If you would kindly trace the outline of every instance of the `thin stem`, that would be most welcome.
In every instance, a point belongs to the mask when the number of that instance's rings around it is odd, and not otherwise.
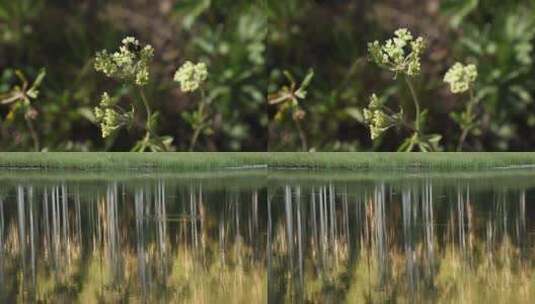
[[[459,140],[456,151],[459,152],[461,152],[465,141],[468,134],[471,128],[467,128],[463,129],[463,130]]]
[[[468,105],[468,112],[471,116],[473,109],[473,108],[476,103],[475,95],[474,92],[473,88],[469,90],[470,99]]]
[[[37,153],[39,150],[39,140],[37,134],[31,121],[31,119],[26,117],[25,119],[29,130],[34,144],[34,148]]]
[[[192,152],[193,152],[197,141],[200,134],[201,128],[199,127],[200,128],[196,128],[193,134],[190,144],[189,151]]]
[[[303,151],[303,152],[307,152],[308,151],[307,144],[306,136],[299,120],[296,120],[294,119],[299,135]]]
[[[199,113],[199,117],[202,117],[202,121],[198,125],[194,127],[194,132],[191,139],[190,144],[189,150],[190,152],[194,151],[197,142],[201,132],[204,127],[204,111],[206,104],[206,98],[204,89],[201,88],[201,99],[197,112]]]
[[[469,127],[463,128],[457,147],[457,152],[461,152],[465,141],[469,133],[472,129],[473,127],[471,126],[467,126]],[[474,91],[473,89],[470,89],[469,93],[470,95],[470,99],[467,106],[467,111],[468,117],[471,117],[474,105],[476,103]]]
[[[416,115],[415,118],[415,126],[416,132],[420,133],[420,108],[418,98],[415,90],[408,76],[404,76],[405,80],[408,86],[414,103]]]
[[[151,117],[151,110],[144,92],[143,89],[139,88],[139,92],[143,103],[146,111],[147,116],[146,123],[146,129],[147,133],[149,133],[151,129],[150,123]]]
[[[150,140],[151,136],[155,138],[158,142],[158,144],[163,151],[166,151],[167,149],[165,145],[157,134],[155,134],[151,127],[151,118],[152,114],[148,101],[144,92],[142,88],[139,88],[139,93],[140,95],[147,114],[145,129],[146,129],[146,132],[144,140],[145,143]],[[141,151],[144,151],[146,144],[145,144],[143,150]]]
[[[146,120],[145,129],[146,133],[143,140],[143,144],[140,148],[139,152],[144,152],[147,146],[148,141],[150,140],[151,132],[150,119],[151,121],[151,110],[148,101],[144,92],[142,88],[139,88],[139,93],[147,115]]]

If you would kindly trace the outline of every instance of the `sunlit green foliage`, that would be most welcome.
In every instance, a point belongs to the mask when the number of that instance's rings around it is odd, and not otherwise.
[[[265,94],[266,78],[264,71],[266,21],[259,2],[244,1],[171,1],[156,6],[153,1],[91,1],[77,2],[30,0],[17,1],[3,1],[0,5],[0,72],[0,93],[6,93],[18,83],[11,75],[15,69],[21,70],[29,79],[36,78],[40,67],[47,67],[47,79],[43,84],[36,109],[39,114],[35,128],[40,141],[40,149],[45,151],[130,150],[145,133],[139,126],[143,124],[144,108],[136,110],[131,129],[118,128],[103,139],[94,108],[105,91],[126,113],[131,111],[131,105],[139,102],[137,85],[142,85],[147,99],[160,115],[151,120],[158,133],[173,137],[172,149],[186,150],[191,146],[192,125],[186,113],[196,113],[200,96],[183,93],[173,79],[173,73],[187,58],[206,63],[211,75],[203,85],[206,92],[205,103],[210,105],[210,128],[204,128],[203,133],[211,136],[200,136],[194,149],[204,151],[265,150],[267,141],[266,130]],[[23,127],[5,127],[0,136],[0,150],[33,150],[33,142]],[[136,41],[130,41],[115,53],[102,53],[94,60],[96,53],[102,50],[114,50],[124,36],[136,36],[143,44],[152,45],[155,51],[137,47]],[[98,70],[116,80],[106,79],[93,69],[96,63]],[[0,116],[5,118],[8,110],[1,110]],[[124,85],[116,85],[117,79]]]
[[[237,1],[222,0],[152,1],[84,1],[80,2],[22,0],[0,2],[0,93],[10,92],[18,83],[13,71],[19,70],[29,79],[37,78],[40,67],[46,68],[48,73],[35,108],[40,117],[34,121],[40,151],[129,150],[144,135],[142,111],[135,111],[131,131],[120,127],[103,137],[93,109],[104,91],[120,106],[129,105],[139,98],[136,86],[142,85],[147,98],[159,114],[153,122],[159,134],[167,134],[166,143],[173,137],[171,149],[186,150],[194,146],[197,151],[290,151],[303,150],[303,138],[306,134],[306,151],[393,151],[399,148],[418,150],[508,151],[531,150],[535,143],[535,70],[534,66],[535,4],[532,0],[499,1],[495,0],[396,1],[390,0],[336,1],[277,0]],[[306,79],[309,69],[315,70],[313,83],[295,115],[301,121],[303,132],[296,131],[295,119],[276,121],[280,108],[266,105],[266,98],[291,84],[284,72],[289,70],[296,80]],[[405,118],[416,129],[422,127],[419,137],[407,126],[392,125],[386,133],[375,125],[372,139],[369,122],[364,113],[373,92],[394,112],[382,111],[390,116],[403,110]],[[201,85],[205,92],[185,93],[173,80],[173,72],[188,59],[205,63],[211,75]],[[26,127],[13,124],[0,131],[0,147],[4,150],[27,150],[36,146]],[[457,62],[477,66],[477,80],[470,83],[454,81],[443,82],[445,73]],[[102,54],[94,60],[96,51],[114,49],[124,36],[133,36],[154,47],[155,52],[131,56],[137,48],[135,41],[118,54]],[[121,85],[99,76],[93,68],[96,64],[107,75],[125,82]],[[129,66],[130,71],[120,76],[114,69]],[[10,110],[5,106],[0,115],[5,119]],[[420,115],[413,97],[418,96]],[[403,78],[409,78],[412,88],[405,83]]]
[[[417,94],[422,110],[420,120],[426,134],[441,134],[440,148],[446,151],[502,151],[533,150],[535,121],[535,90],[534,45],[535,3],[530,0],[500,1],[495,0],[409,1],[400,2],[391,0],[337,1],[333,2],[291,0],[287,1],[267,1],[267,12],[270,22],[268,67],[270,71],[269,92],[274,92],[284,81],[281,69],[291,70],[297,78],[305,76],[307,68],[312,67],[316,73],[314,85],[309,91],[304,109],[307,114],[307,132],[310,149],[322,151],[395,151],[400,145],[408,149],[406,138],[412,138],[413,132],[404,128],[383,132],[372,140],[363,110],[367,107],[371,93],[376,92],[379,99],[386,102],[396,113],[402,107],[406,117],[415,121],[413,96]],[[457,62],[477,66],[477,80],[472,82],[473,98],[468,90],[462,94],[451,94],[450,85],[443,82],[445,72]],[[270,151],[294,151],[298,149],[297,136],[289,125],[270,130]],[[416,48],[421,60],[413,60],[411,43],[417,40],[421,35],[426,49]],[[399,79],[409,75],[414,90],[409,89],[405,81],[393,81],[392,73]],[[378,64],[386,69],[379,70],[372,68]],[[398,28],[410,30],[411,34],[404,30],[394,33]]]

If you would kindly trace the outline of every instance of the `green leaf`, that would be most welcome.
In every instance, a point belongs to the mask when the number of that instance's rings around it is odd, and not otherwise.
[[[97,123],[93,110],[88,107],[79,107],[77,111],[80,115],[92,123],[95,124]]]
[[[428,116],[429,113],[427,109],[426,109],[420,112],[420,114],[419,124],[420,124],[419,128],[422,129],[424,128],[427,122]]]
[[[19,79],[22,82],[23,86],[26,86],[28,83],[26,76],[21,72],[23,71],[17,70],[16,69],[15,74]]]
[[[432,136],[431,134],[428,140],[430,142],[436,144],[438,144],[442,138],[442,135],[437,134],[433,134]]]
[[[44,79],[46,75],[46,69],[42,68],[39,72],[39,73],[32,86],[32,89],[35,89],[39,87]]]
[[[289,71],[285,70],[284,72],[283,70],[283,73],[290,83],[292,87],[295,87],[296,83],[295,79],[291,73]]]
[[[161,140],[167,148],[168,147],[172,144],[172,143],[174,139],[173,137],[169,136],[163,136],[162,135]]]
[[[364,117],[362,112],[361,109],[354,107],[349,107],[345,109],[345,113],[360,123],[364,123]]]
[[[154,129],[156,126],[158,122],[159,114],[159,112],[154,112],[150,117],[148,123],[151,129]]]
[[[430,145],[426,143],[422,142],[421,142],[417,144],[419,145],[418,146],[421,152],[430,152],[432,150]]]
[[[398,148],[397,152],[410,152],[410,151],[412,148],[413,139],[412,137],[410,138],[405,139],[402,143]]]
[[[307,91],[300,88],[300,89],[295,92],[295,96],[299,98],[300,99],[305,99],[307,95]]]
[[[309,69],[309,70],[306,76],[301,85],[299,90],[305,90],[310,84],[315,74],[313,69]]]

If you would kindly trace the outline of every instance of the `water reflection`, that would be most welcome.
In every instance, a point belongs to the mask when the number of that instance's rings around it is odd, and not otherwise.
[[[476,303],[480,302],[527,303],[535,296],[534,238],[535,227],[529,220],[535,216],[535,179],[532,174],[450,176],[404,175],[393,177],[389,175],[366,176],[315,174],[277,174],[273,175],[193,178],[189,177],[83,178],[42,177],[30,179],[6,178],[0,186],[0,303],[29,302],[75,303],[116,302],[154,303],[381,303],[385,302],[418,303],[441,302]]]
[[[535,212],[528,202],[535,199],[535,179],[515,178],[505,180],[481,179],[475,177],[468,179],[421,178],[392,181],[377,179],[362,181],[332,181],[322,176],[321,182],[308,179],[277,181],[270,188],[268,202],[269,225],[268,238],[268,291],[270,303],[295,302],[330,303],[381,303],[385,302],[420,303],[440,302],[469,303],[526,303],[535,298],[533,240],[529,220]]]
[[[266,210],[266,189],[259,185],[249,185],[245,188],[220,186],[199,181],[148,180],[141,182],[90,182],[48,181],[44,183],[20,182],[3,185],[0,194],[0,302],[5,303],[42,301],[68,303],[120,302],[124,301],[147,302],[235,303],[264,302],[267,297],[265,259],[265,222],[262,217]]]

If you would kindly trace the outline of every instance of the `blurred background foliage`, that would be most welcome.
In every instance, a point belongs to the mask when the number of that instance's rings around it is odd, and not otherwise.
[[[133,101],[128,99],[130,87],[119,86],[92,69],[95,52],[104,49],[115,50],[124,36],[132,35],[156,48],[156,56],[151,68],[151,80],[147,88],[148,98],[159,113],[158,133],[174,136],[173,147],[177,150],[187,150],[192,131],[180,114],[195,109],[196,96],[182,95],[177,84],[172,82],[174,71],[187,60],[207,62],[210,73],[207,88],[213,111],[213,135],[200,138],[196,149],[203,151],[266,151],[268,121],[265,97],[267,82],[265,67],[265,41],[267,30],[265,14],[259,3],[248,0],[86,0],[73,1],[53,0],[1,0],[0,5],[0,95],[8,93],[21,82],[15,75],[18,70],[31,81],[37,77],[41,68],[46,68],[47,74],[39,89],[39,96],[30,102],[37,115],[33,121],[40,140],[40,149],[50,151],[74,151],[129,150],[140,135],[135,132],[120,131],[113,137],[103,141],[91,110],[97,105],[102,91],[106,90],[122,98],[121,102],[127,104]],[[0,104],[0,151],[31,151],[34,145],[23,114],[7,116],[11,108]]]
[[[401,79],[393,80],[391,73],[384,72],[367,60],[367,42],[388,39],[397,28],[406,27],[416,35],[426,37],[429,44],[423,59],[423,74],[416,79],[422,107],[429,109],[426,132],[444,135],[441,144],[443,150],[454,151],[461,132],[450,116],[451,112],[462,111],[467,97],[451,94],[443,81],[445,71],[457,61],[477,64],[479,73],[476,89],[481,102],[479,110],[482,126],[468,137],[463,150],[472,151],[510,151],[533,150],[535,146],[535,55],[533,50],[535,39],[535,1],[531,0],[328,0],[267,0],[266,10],[269,24],[267,59],[267,68],[269,75],[268,93],[273,93],[288,83],[282,72],[287,69],[298,79],[303,79],[309,68],[314,68],[315,76],[308,90],[307,98],[299,103],[307,114],[302,123],[311,149],[319,151],[391,151],[396,149],[407,134],[389,130],[380,141],[371,142],[368,128],[362,123],[362,110],[368,103],[369,96],[375,91],[393,105],[401,104],[408,114],[413,112],[409,94]],[[269,151],[297,151],[301,148],[299,135],[290,116],[282,121],[275,121],[276,107],[269,107]]]
[[[377,93],[391,105],[401,104],[409,116],[413,111],[409,93],[403,83],[370,63],[367,57],[367,42],[375,40],[385,40],[397,28],[404,27],[428,39],[429,47],[423,58],[423,74],[415,80],[423,108],[429,109],[426,132],[442,134],[442,150],[454,151],[461,132],[449,114],[463,110],[466,100],[464,96],[452,95],[442,80],[445,72],[456,61],[478,64],[477,94],[481,101],[478,110],[482,123],[466,140],[464,151],[511,151],[532,150],[535,145],[535,52],[535,0],[254,0],[82,0],[78,1],[46,0],[0,1],[0,95],[11,92],[15,86],[23,86],[17,74],[23,74],[31,85],[44,67],[47,75],[40,86],[37,98],[29,99],[31,112],[13,112],[13,106],[0,104],[0,151],[26,151],[34,149],[35,141],[27,125],[31,117],[42,151],[111,151],[128,150],[141,135],[123,130],[107,140],[102,139],[91,110],[98,102],[102,91],[107,90],[128,106],[131,88],[118,85],[94,71],[93,60],[96,50],[115,50],[124,36],[133,35],[143,42],[152,44],[156,50],[156,57],[151,67],[152,79],[146,90],[154,108],[159,112],[158,133],[174,136],[173,146],[176,151],[187,150],[192,131],[182,114],[195,109],[197,97],[183,94],[172,80],[173,72],[186,60],[207,62],[210,74],[207,86],[213,111],[213,135],[200,137],[197,150],[202,151],[299,151],[303,145],[291,116],[275,122],[276,107],[266,105],[266,96],[289,84],[282,71],[287,70],[299,81],[303,80],[311,67],[315,73],[305,98],[299,104],[305,114],[301,124],[310,149],[318,151],[394,151],[408,134],[390,130],[379,141],[371,142],[368,128],[362,122],[362,111],[372,93]]]

